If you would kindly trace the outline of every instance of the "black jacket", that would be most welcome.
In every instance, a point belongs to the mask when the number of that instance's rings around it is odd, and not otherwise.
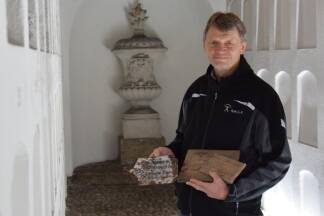
[[[212,77],[213,67],[209,66],[206,74],[198,78],[189,88],[185,94],[181,107],[176,137],[169,146],[179,161],[179,168],[181,168],[188,149],[207,149],[240,150],[240,161],[246,163],[246,168],[230,187],[230,193],[225,202],[210,198],[203,193],[181,183],[176,184],[178,200],[178,207],[185,213],[191,212],[198,215],[218,215],[214,212],[232,212],[234,207],[235,211],[253,211],[248,207],[252,205],[259,209],[262,193],[264,192],[282,179],[287,172],[291,161],[291,155],[286,135],[286,121],[284,111],[279,97],[271,86],[255,75],[243,56],[241,56],[239,67],[231,76],[224,78],[218,81]]]

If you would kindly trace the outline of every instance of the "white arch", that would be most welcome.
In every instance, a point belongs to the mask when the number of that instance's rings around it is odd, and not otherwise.
[[[291,80],[290,76],[287,72],[283,71],[279,71],[275,76],[275,89],[279,95],[282,102],[285,103],[290,99],[291,95]]]
[[[257,75],[262,79],[268,83],[269,85],[273,86],[274,78],[272,73],[268,70],[263,68],[263,69],[258,70]]]
[[[302,143],[317,147],[317,113],[318,101],[317,94],[318,90],[316,77],[308,70],[304,70],[298,75],[297,80],[297,115],[298,119],[297,123],[298,129],[298,141]]]
[[[29,181],[30,177],[30,173],[29,158],[27,149],[24,143],[18,143],[16,154],[14,159],[13,172],[12,180],[11,197],[12,211],[12,215],[24,215],[28,216],[32,210],[30,207],[30,185]]]
[[[277,92],[281,100],[285,110],[287,125],[287,133],[288,137],[292,138],[291,133],[291,88],[292,90],[291,84],[291,80],[290,76],[287,72],[283,71],[279,71],[275,76],[275,89]]]
[[[300,215],[303,216],[320,216],[320,202],[319,187],[319,183],[317,179],[313,174],[313,173],[307,170],[301,170],[299,173],[299,177],[300,197]]]
[[[237,15],[242,19],[243,19],[243,8],[244,0],[228,0],[227,9],[227,11],[229,11],[236,14]]]

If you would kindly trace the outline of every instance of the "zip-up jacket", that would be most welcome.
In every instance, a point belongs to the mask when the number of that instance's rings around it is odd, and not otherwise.
[[[225,201],[210,198],[204,193],[196,190],[182,183],[176,183],[176,193],[178,197],[178,206],[182,212],[205,216],[210,215],[237,215],[241,212],[246,213],[260,207],[262,193],[280,181],[288,171],[291,160],[291,155],[286,134],[286,121],[284,111],[279,97],[272,87],[257,76],[253,71],[242,54],[239,65],[232,75],[218,80],[213,77],[213,66],[209,66],[206,73],[200,77],[189,87],[184,96],[180,112],[178,126],[175,139],[168,146],[174,153],[179,162],[179,170],[181,168],[188,149],[240,150],[240,161],[246,163],[246,167],[233,184],[229,185],[230,193]],[[222,211],[222,214],[215,214]]]

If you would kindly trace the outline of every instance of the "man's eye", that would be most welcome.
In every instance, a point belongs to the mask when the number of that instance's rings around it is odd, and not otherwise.
[[[218,43],[213,42],[209,45],[211,45],[211,47],[217,47],[218,45]]]
[[[231,48],[229,47],[233,47],[233,43],[229,42],[230,43],[226,43],[225,46]]]

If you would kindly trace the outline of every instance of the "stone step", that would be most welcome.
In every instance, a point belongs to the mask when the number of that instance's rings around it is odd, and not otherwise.
[[[173,184],[164,185],[138,186],[135,179],[128,172],[129,167],[121,166],[118,161],[107,161],[103,162],[91,164],[76,168],[73,176],[68,179],[68,191],[66,216],[75,216],[79,215],[86,216],[123,216],[129,215],[150,216],[154,215],[163,216],[170,216],[177,215],[176,200]]]

